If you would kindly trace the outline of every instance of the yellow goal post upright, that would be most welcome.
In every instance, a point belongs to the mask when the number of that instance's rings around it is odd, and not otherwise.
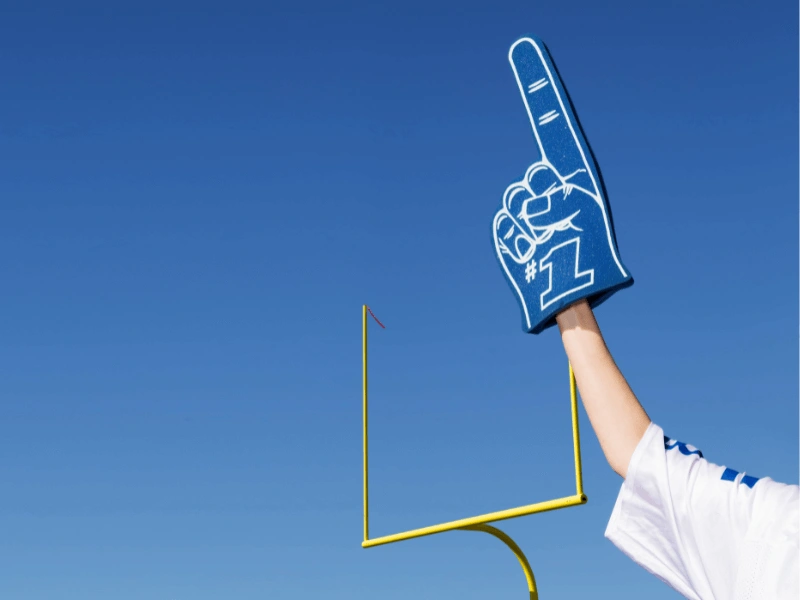
[[[508,535],[489,524],[495,522],[542,512],[584,504],[588,501],[583,489],[579,429],[576,382],[571,365],[569,367],[569,377],[574,459],[576,491],[574,495],[460,519],[389,535],[373,538],[369,538],[368,451],[368,313],[373,314],[365,303],[362,307],[362,334],[363,396],[363,535],[362,547],[367,548],[454,530],[482,531],[491,534],[505,543],[516,555],[525,573],[531,600],[538,600],[535,581],[530,565],[520,549]],[[375,317],[376,322],[383,326]]]

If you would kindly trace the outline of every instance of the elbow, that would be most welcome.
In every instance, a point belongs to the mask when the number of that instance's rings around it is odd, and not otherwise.
[[[624,479],[626,478],[628,464],[621,460],[606,456],[607,460],[612,470]]]
[[[642,440],[651,422],[649,418],[643,413],[643,418],[631,429],[629,435],[621,436],[615,439],[613,444],[609,444],[604,450],[605,457],[613,470],[624,479],[626,478],[628,473],[633,456]]]

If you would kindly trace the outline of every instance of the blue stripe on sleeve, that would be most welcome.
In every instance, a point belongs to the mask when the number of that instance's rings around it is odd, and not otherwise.
[[[729,468],[726,468],[721,476],[721,480],[726,481],[735,481],[740,472]],[[760,478],[745,474],[744,474],[742,478],[739,483],[743,484],[747,486],[752,489],[755,484]]]
[[[747,485],[751,489],[760,478],[749,475],[744,475],[744,476],[741,481],[742,484]]]
[[[666,450],[670,450],[677,447],[681,454],[688,456],[695,454],[697,454],[700,458],[704,458],[702,451],[696,448],[692,450],[689,449],[687,444],[677,441],[670,443],[670,439],[664,435],[664,442]]]

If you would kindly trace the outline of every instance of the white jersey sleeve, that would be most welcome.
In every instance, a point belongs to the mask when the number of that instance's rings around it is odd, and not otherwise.
[[[687,598],[694,600],[797,600],[800,596],[800,555],[798,551],[800,487],[776,482],[768,478],[758,478],[708,462],[695,447],[665,437],[661,428],[652,423],[635,450],[605,534],[623,553]]]

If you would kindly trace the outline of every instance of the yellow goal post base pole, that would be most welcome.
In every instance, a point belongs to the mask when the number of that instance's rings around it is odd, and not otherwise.
[[[524,554],[514,541],[506,534],[488,523],[584,504],[588,501],[583,491],[576,380],[571,365],[569,367],[570,392],[576,491],[575,495],[480,515],[375,538],[369,538],[368,456],[368,310],[367,304],[362,306],[362,322],[363,408],[362,412],[363,440],[363,538],[362,547],[367,548],[454,530],[482,531],[491,534],[505,543],[516,555],[525,573],[531,600],[538,600],[534,576],[529,564]]]
[[[502,531],[490,525],[484,524],[470,526],[465,528],[465,530],[482,531],[490,534],[501,540],[515,555],[519,561],[525,575],[529,592],[529,600],[538,600],[538,592],[536,586],[535,578],[529,563],[523,552],[515,542],[506,534]]]

